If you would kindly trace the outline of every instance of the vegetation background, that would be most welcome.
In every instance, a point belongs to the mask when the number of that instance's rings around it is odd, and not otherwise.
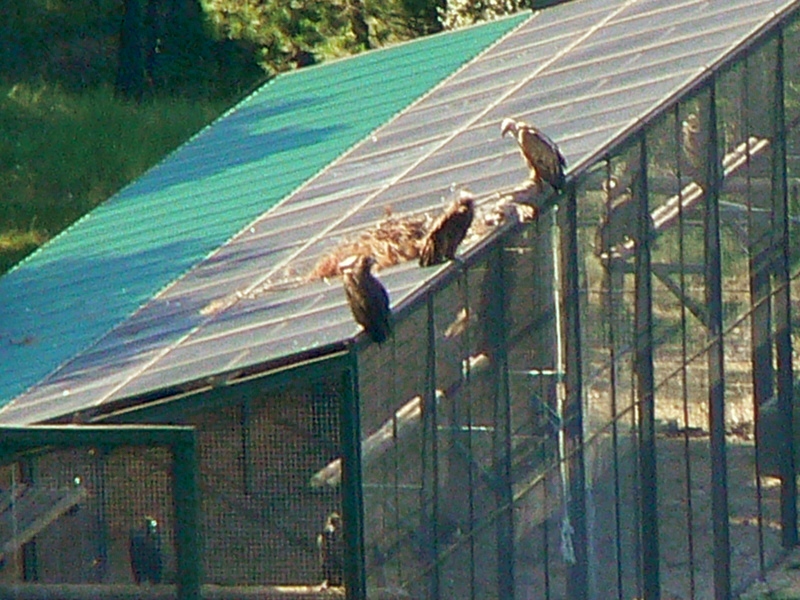
[[[528,0],[0,0],[0,274],[135,178],[249,92],[279,72],[519,11],[557,2]]]

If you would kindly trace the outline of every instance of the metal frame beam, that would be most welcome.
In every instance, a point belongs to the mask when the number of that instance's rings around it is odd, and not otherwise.
[[[22,453],[45,448],[72,448],[84,446],[112,448],[126,446],[164,446],[169,448],[173,455],[173,499],[175,506],[176,549],[178,600],[200,600],[201,569],[199,556],[198,515],[199,508],[197,487],[198,475],[194,427],[180,426],[129,426],[54,426],[0,427],[0,460],[5,461]]]

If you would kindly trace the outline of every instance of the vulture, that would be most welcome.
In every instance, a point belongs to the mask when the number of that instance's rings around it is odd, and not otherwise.
[[[631,191],[637,187],[636,176],[633,180],[631,187],[624,188],[617,177],[613,176],[603,182],[602,186],[606,196],[606,209],[597,228],[595,240],[595,254],[600,257],[610,254],[613,249],[628,241],[638,242],[638,205],[635,194]],[[654,227],[652,216],[648,215],[648,235],[652,234]]]
[[[704,153],[706,152],[706,137],[701,125],[700,119],[696,113],[689,113],[681,125],[681,141],[683,157],[685,161],[685,171],[689,178],[696,181],[700,186],[705,176],[705,171],[704,167],[705,163]]]
[[[463,240],[472,222],[474,215],[474,198],[470,193],[462,190],[459,198],[442,214],[432,224],[423,241],[419,260],[419,264],[423,267],[433,266],[455,258],[455,254],[459,245]]]
[[[129,553],[132,575],[137,585],[146,582],[157,584],[162,581],[162,559],[160,534],[157,520],[149,516],[144,519],[143,526],[139,529],[134,529],[130,535]]]
[[[524,122],[506,118],[501,122],[501,136],[512,133],[530,170],[530,179],[535,182],[538,193],[542,192],[542,183],[546,182],[558,192],[562,192],[565,182],[564,169],[566,165],[566,160],[555,143],[546,135],[538,129]]]
[[[391,331],[390,318],[389,298],[386,289],[371,273],[371,269],[375,262],[374,257],[367,255],[356,255],[340,263],[343,273],[343,283],[347,299],[356,322],[364,328],[372,340],[378,343],[385,341]]]
[[[319,551],[320,564],[322,571],[323,587],[343,585],[344,556],[344,546],[342,536],[342,521],[340,515],[336,512],[332,512],[327,517],[322,531],[317,535],[317,543]]]

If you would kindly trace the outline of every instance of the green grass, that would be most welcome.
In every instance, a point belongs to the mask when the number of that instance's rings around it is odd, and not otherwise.
[[[233,100],[200,101],[177,98],[157,98],[138,105],[115,98],[111,87],[102,87],[76,94],[66,92],[56,86],[18,84],[0,86],[0,235],[0,273],[5,272],[25,256],[141,174],[227,108]]]

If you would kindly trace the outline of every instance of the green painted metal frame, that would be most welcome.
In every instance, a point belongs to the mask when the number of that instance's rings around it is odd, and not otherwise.
[[[181,426],[52,426],[0,427],[0,462],[7,462],[25,453],[46,448],[72,448],[84,446],[112,448],[126,446],[163,446],[169,448],[173,455],[173,497],[176,521],[176,551],[178,594],[178,600],[199,600],[201,578],[197,531],[198,512],[199,508],[197,487],[198,481],[195,434],[194,428]]]
[[[119,410],[102,417],[104,422],[167,422],[184,417],[188,414],[211,410],[234,403],[240,403],[247,407],[250,399],[287,386],[293,382],[335,378],[342,383],[343,396],[340,405],[340,440],[343,461],[342,476],[342,506],[346,554],[344,579],[348,600],[362,600],[366,598],[366,571],[364,557],[364,504],[362,487],[360,398],[358,391],[358,344],[352,344],[346,350],[338,351],[297,364],[249,375],[239,379],[232,379],[221,385],[211,385],[203,389],[165,399],[161,399],[142,407]]]
[[[727,479],[727,467],[725,417],[725,389],[721,266],[722,262],[720,232],[719,197],[722,182],[721,163],[718,153],[718,139],[716,93],[717,78],[715,74],[709,81],[708,121],[709,125],[706,160],[708,188],[704,202],[704,235],[705,295],[708,314],[707,337],[709,341],[708,360],[708,399],[710,434],[712,523],[713,535],[714,594],[715,600],[727,600],[731,599],[729,509]]]
[[[635,265],[635,348],[634,365],[636,381],[636,399],[639,406],[639,438],[638,453],[640,485],[640,514],[643,596],[645,600],[659,600],[660,595],[657,464],[656,449],[653,344],[652,293],[650,241],[650,217],[647,181],[648,160],[646,135],[643,129],[638,141],[638,164],[635,168],[638,174],[632,195],[639,200],[637,204],[637,239],[645,242],[636,244],[634,257]]]
[[[563,266],[562,295],[564,323],[557,324],[563,331],[565,347],[565,375],[563,383],[566,387],[566,404],[563,416],[566,441],[566,455],[568,459],[569,517],[573,532],[573,545],[576,563],[568,565],[567,596],[575,600],[589,599],[589,569],[587,547],[586,483],[583,426],[583,374],[581,344],[581,294],[578,242],[577,201],[575,183],[571,182],[567,188],[559,215],[561,258]]]
[[[783,546],[788,548],[798,545],[798,527],[797,490],[793,409],[794,378],[792,355],[790,270],[791,266],[788,192],[787,177],[786,121],[784,87],[784,47],[785,39],[782,27],[777,36],[776,79],[776,102],[773,113],[776,138],[773,145],[772,200],[775,221],[780,225],[774,229],[774,245],[779,249],[775,267],[776,291],[774,304],[775,316],[775,339],[777,362],[777,378],[778,410],[781,415],[779,421],[781,429],[778,433],[783,451],[779,457],[779,468],[782,480],[781,491],[781,533]]]
[[[339,372],[343,384],[344,396],[340,404],[340,440],[342,455],[342,488],[341,497],[344,525],[345,557],[344,580],[348,600],[366,600],[366,580],[364,526],[363,482],[361,458],[361,427],[357,351],[352,347],[346,357],[346,367]]]
[[[489,308],[488,320],[489,338],[495,382],[494,407],[494,428],[492,436],[493,458],[493,467],[496,480],[499,484],[495,492],[496,505],[503,508],[497,516],[496,532],[497,546],[497,589],[499,597],[510,600],[514,600],[515,582],[515,574],[514,497],[512,479],[512,456],[511,398],[508,369],[508,342],[506,334],[509,322],[507,300],[509,296],[505,293],[496,294]],[[488,276],[493,278],[493,287],[499,290],[506,290],[508,285],[505,264],[507,254],[504,250],[504,245],[499,244],[493,249],[494,257],[488,263],[493,266]]]
[[[148,405],[119,410],[102,417],[103,422],[169,422],[191,414],[239,403],[243,404],[243,420],[248,417],[250,400],[299,381],[335,379],[341,383],[343,392],[340,405],[340,442],[343,461],[341,497],[346,551],[344,579],[348,600],[364,600],[366,596],[366,581],[364,539],[364,522],[361,453],[360,403],[358,379],[358,344],[353,344],[344,350],[340,350],[296,364],[258,373],[239,379],[231,379],[220,385],[212,385],[189,393],[155,401]]]

